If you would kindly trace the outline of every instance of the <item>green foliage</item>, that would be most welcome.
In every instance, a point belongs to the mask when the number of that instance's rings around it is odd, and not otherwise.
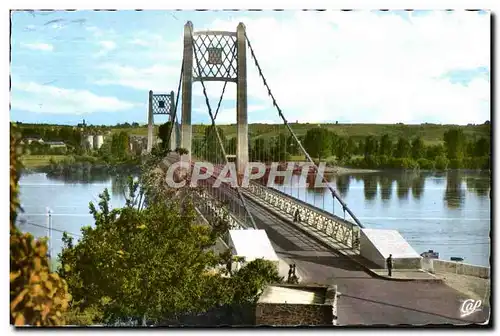
[[[425,146],[423,141],[420,137],[416,137],[411,143],[411,157],[416,160],[417,160],[424,157],[425,155]]]
[[[397,158],[401,158],[399,159],[411,157],[411,146],[409,141],[405,138],[399,138],[394,152],[394,157]]]
[[[164,148],[169,148],[169,144],[171,128],[172,123],[169,121],[159,126],[158,131],[158,136],[162,141],[161,146]]]
[[[227,226],[214,224],[213,226],[199,225],[192,203],[188,202],[181,205],[170,197],[157,197],[158,201],[148,200],[147,207],[143,207],[141,201],[146,192],[139,183],[129,180],[129,194],[124,208],[112,210],[109,204],[110,198],[106,189],[100,196],[99,205],[89,204],[90,211],[94,218],[95,226],[82,229],[83,236],[76,246],[68,235],[63,236],[64,247],[60,256],[61,265],[57,272],[66,278],[74,298],[75,321],[83,321],[82,313],[91,308],[93,312],[88,320],[110,323],[125,319],[146,317],[152,321],[158,321],[166,316],[203,311],[217,305],[245,301],[254,301],[264,285],[279,280],[265,263],[251,262],[228,278],[216,269],[227,267],[228,254],[218,255],[212,249],[217,239],[227,231]]]
[[[271,151],[271,147],[269,141],[259,137],[259,138],[255,139],[250,149],[250,159],[251,161],[255,161],[268,162],[273,160],[273,157]]]
[[[219,127],[207,126],[209,127],[205,127],[203,140],[199,142],[193,143],[193,151],[195,156],[209,161],[213,163],[219,163],[224,162],[225,159],[219,142],[217,134],[218,134],[223,144],[228,143],[223,130]]]
[[[116,133],[112,135],[111,144],[111,152],[114,158],[116,158],[120,160],[126,159],[129,155],[130,149],[129,140],[129,136],[127,132],[121,131],[123,132]]]
[[[349,152],[348,142],[344,137],[340,137],[337,142],[337,145],[335,149],[334,154],[340,162],[345,161],[343,160],[348,160],[350,156],[350,150]]]
[[[458,169],[463,167],[463,159],[460,159],[457,158],[449,160],[448,168],[453,169]]]
[[[307,132],[304,139],[304,146],[307,152],[314,158],[318,158],[320,161],[322,157],[328,156],[331,152],[332,142],[332,133],[325,128],[321,127],[317,127],[309,130]]]
[[[465,136],[462,129],[457,128],[446,131],[444,135],[444,141],[448,159],[456,159],[460,160],[464,158],[465,144]]]
[[[365,138],[364,147],[364,154],[365,158],[367,158],[376,155],[378,150],[378,141],[372,136],[368,136]]]
[[[234,291],[234,297],[233,302],[239,303],[250,302],[256,302],[265,286],[270,283],[278,283],[283,282],[283,278],[279,276],[279,275],[276,265],[270,261],[261,259],[257,259],[249,263],[234,274],[231,278]]]
[[[380,142],[379,151],[379,155],[384,155],[388,157],[392,156],[393,148],[393,144],[388,134],[385,134],[381,137]]]
[[[419,168],[425,170],[433,170],[434,168],[434,161],[426,159],[427,158],[419,158],[417,161]]]
[[[430,145],[432,146],[428,146],[426,150],[426,158],[430,160],[436,160],[437,157],[443,156],[447,155],[445,153],[445,149],[443,145]]]
[[[15,223],[19,206],[18,194],[19,166],[17,151],[17,142],[16,129],[11,126],[10,145],[10,323],[16,325],[53,326],[65,324],[64,314],[71,298],[68,291],[66,282],[55,273],[50,273],[47,244],[45,240],[37,240],[29,233],[23,233],[18,230]]]
[[[440,170],[446,170],[449,164],[449,160],[443,154],[442,156],[438,156],[435,161],[435,169]]]

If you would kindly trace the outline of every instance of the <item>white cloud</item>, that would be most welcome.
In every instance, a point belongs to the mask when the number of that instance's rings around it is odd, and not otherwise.
[[[149,42],[143,39],[134,39],[128,42],[131,44],[141,46],[149,46],[150,44]]]
[[[235,30],[239,21],[243,21],[263,72],[280,106],[289,120],[314,121],[346,119],[352,122],[422,122],[431,115],[444,123],[482,122],[489,118],[490,83],[483,79],[476,79],[466,87],[438,78],[444,73],[453,69],[467,69],[490,65],[490,18],[486,15],[481,16],[471,12],[455,12],[451,14],[436,12],[407,21],[396,15],[382,16],[366,11],[345,12],[330,11],[326,12],[295,12],[291,18],[278,20],[272,17],[253,19],[242,17],[229,21],[217,20],[208,26],[213,30]],[[248,95],[272,105],[252,60],[250,52],[247,52]]]
[[[217,125],[224,124],[236,124],[236,106],[233,108],[220,108],[215,120]],[[248,123],[273,123],[269,120],[263,120],[254,113],[260,111],[267,109],[267,107],[262,105],[248,105],[247,108]],[[210,121],[208,110],[205,104],[193,108],[193,113],[207,117]],[[213,106],[211,106],[213,115],[215,115],[217,107],[217,103]]]
[[[113,64],[105,64],[97,68],[105,74],[105,78],[95,81],[96,84],[101,85],[119,85],[140,90],[151,90],[159,92],[170,91],[172,88],[177,87],[178,76],[180,75],[180,71],[178,67],[170,66],[155,65],[148,67],[139,68],[128,66],[124,66]]]
[[[114,41],[106,40],[102,40],[98,42],[98,44],[101,49],[101,50],[93,56],[96,58],[106,56],[109,52],[115,49],[116,49],[117,46],[115,42]]]
[[[112,41],[100,41],[99,43],[102,48],[109,51],[110,50],[112,50],[116,48],[116,43]]]
[[[228,21],[219,19],[205,25],[195,26],[195,30],[235,30],[240,21],[245,23],[248,35],[268,83],[287,119],[291,121],[313,122],[331,120],[372,123],[418,123],[428,121],[447,123],[478,123],[490,118],[490,84],[487,78],[476,78],[466,86],[449,82],[441,76],[453,69],[473,69],[480,66],[490,67],[490,19],[488,15],[457,11],[450,14],[439,11],[406,20],[396,15],[381,15],[368,11],[343,12],[339,11],[309,12],[300,11],[283,15],[270,12],[258,18],[231,14]],[[102,85],[113,84],[144,90],[165,91],[177,88],[183,44],[182,36],[166,36],[138,32],[128,42],[141,54],[141,64],[154,64],[145,68],[112,64],[101,67],[103,77],[96,82]],[[272,114],[265,114],[265,121],[280,121],[248,50],[247,55],[247,70],[249,105],[262,105],[273,110]],[[206,82],[206,86],[211,105],[215,111],[224,83]],[[228,83],[224,97],[225,102],[236,100],[236,84]],[[223,110],[217,120],[231,122],[234,112]],[[199,82],[193,84],[193,97],[204,96]],[[249,112],[249,120],[254,116]]]
[[[34,50],[49,51],[53,51],[54,47],[50,44],[44,43],[27,43],[21,42],[21,47],[28,49]]]
[[[80,114],[98,112],[111,112],[130,109],[137,105],[127,101],[122,101],[115,97],[99,96],[89,91],[83,90],[66,89],[47,85],[42,85],[32,82],[22,82],[13,80],[12,85],[12,108],[26,111],[42,113],[67,114],[71,113],[76,114]]]

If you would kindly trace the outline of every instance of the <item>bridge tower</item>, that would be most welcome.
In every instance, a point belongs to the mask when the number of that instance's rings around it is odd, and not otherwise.
[[[192,128],[191,121],[192,99],[192,83],[198,81],[211,81],[232,82],[237,84],[237,107],[236,111],[237,117],[237,131],[236,166],[238,174],[243,174],[249,159],[248,150],[247,90],[246,61],[246,46],[245,27],[243,23],[239,23],[235,32],[223,31],[202,31],[194,32],[192,23],[188,21],[184,27],[184,40],[182,92],[181,146],[190,152],[182,160],[191,161]],[[193,55],[194,61],[198,64],[193,64]]]
[[[148,154],[150,152],[153,146],[154,128],[154,115],[168,115],[172,126],[174,129],[171,134],[170,145],[170,149],[173,150],[178,146],[178,133],[177,135],[178,130],[177,123],[174,118],[176,112],[175,109],[175,101],[174,92],[172,91],[168,94],[154,94],[152,90],[149,91],[148,106],[148,127],[147,150]]]

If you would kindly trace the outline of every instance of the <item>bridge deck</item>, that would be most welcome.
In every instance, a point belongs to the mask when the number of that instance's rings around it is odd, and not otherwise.
[[[310,283],[329,284],[336,284],[342,294],[339,299],[338,308],[338,321],[339,325],[363,324],[367,325],[380,324],[388,325],[405,324],[422,325],[431,324],[459,324],[480,323],[486,321],[489,315],[489,311],[487,307],[465,318],[460,318],[460,309],[462,302],[468,298],[444,284],[434,283],[400,282],[382,279],[373,277],[360,266],[323,243],[292,226],[286,221],[271,213],[263,206],[247,198],[249,208],[259,229],[265,229],[278,256],[289,263],[295,263],[303,281]],[[224,189],[229,199],[234,190]]]

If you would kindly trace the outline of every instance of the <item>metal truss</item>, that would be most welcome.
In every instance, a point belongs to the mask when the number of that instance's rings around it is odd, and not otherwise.
[[[174,102],[172,100],[173,98],[171,94],[153,94],[153,99],[152,104],[153,110],[153,114],[158,115],[169,115],[173,112],[172,110],[173,104]]]
[[[350,248],[356,249],[360,233],[360,228],[356,225],[339,217],[317,208],[281,192],[253,182],[245,190],[260,200],[282,212],[293,217],[297,209],[299,210],[300,218],[299,224],[318,230],[329,238]]]
[[[237,82],[237,54],[236,47],[237,43],[236,32],[231,32],[204,31],[206,32],[193,32],[193,47],[196,58],[200,65],[193,65],[193,81],[214,81]]]

